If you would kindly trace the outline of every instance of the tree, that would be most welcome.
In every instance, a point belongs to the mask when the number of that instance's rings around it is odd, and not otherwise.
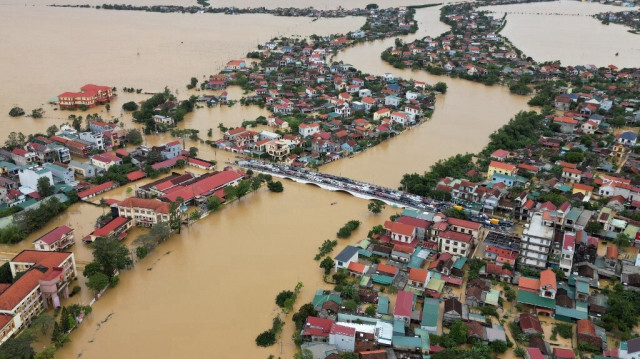
[[[237,188],[234,186],[227,186],[225,187],[224,188],[224,194],[227,201],[230,201],[236,198],[237,196]]]
[[[47,347],[49,348],[45,348],[43,351],[39,352],[35,355],[34,359],[54,359],[55,357],[55,351],[56,353],[55,347]]]
[[[126,142],[135,146],[137,146],[143,143],[143,140],[141,132],[137,129],[131,129],[126,132],[125,137]]]
[[[490,349],[495,353],[504,353],[507,351],[508,347],[506,342],[501,340],[494,340],[496,341],[492,341],[489,345]]]
[[[263,347],[267,347],[272,345],[276,343],[276,339],[275,335],[272,331],[268,330],[267,330],[258,335],[258,336],[255,341],[257,345]]]
[[[272,192],[274,192],[278,193],[283,192],[283,186],[281,182],[279,181],[271,181],[273,182],[268,182],[267,185],[268,189]]]
[[[32,358],[35,354],[34,350],[32,349],[31,344],[33,341],[33,335],[27,332],[23,332],[23,333],[15,337],[10,338],[0,346],[0,358],[7,359],[19,359]]]
[[[375,3],[369,3],[371,4],[367,4],[366,7],[367,10],[371,10],[378,9],[378,5]]]
[[[126,247],[117,240],[112,238],[98,238],[93,243],[93,261],[99,264],[102,273],[110,277],[114,277],[117,271],[123,269],[132,264],[129,251]]]
[[[183,201],[184,201],[182,197],[177,197],[175,201],[171,202],[169,206],[170,217],[169,220],[169,226],[171,230],[176,230],[179,235],[181,231],[182,217],[182,213],[181,208]]]
[[[109,277],[105,274],[104,274],[100,272],[96,273],[89,277],[89,279],[86,284],[87,287],[95,292],[98,292],[105,288],[109,283]]]
[[[11,109],[9,112],[9,116],[13,117],[17,117],[25,115],[25,111],[21,108],[16,106],[16,107],[11,108]]]
[[[131,102],[124,103],[122,107],[123,110],[128,111],[136,111],[138,108],[139,107],[137,103],[133,101],[129,101]]]
[[[356,353],[350,352],[346,352],[341,354],[341,359],[358,359],[361,357]]]
[[[189,150],[189,157],[196,157],[198,154],[198,148],[196,147],[190,147]]]
[[[455,341],[457,345],[462,345],[466,343],[468,330],[468,326],[461,321],[456,321],[451,325],[450,330],[448,335]]]
[[[385,203],[383,201],[379,200],[375,199],[377,200],[372,200],[368,205],[368,210],[373,213],[376,214],[380,214],[385,207]]]
[[[140,259],[142,259],[146,257],[148,253],[148,249],[144,246],[138,246],[136,249],[136,256]]]
[[[99,263],[95,262],[92,262],[88,264],[84,267],[83,274],[86,278],[88,278],[94,274],[97,273],[101,272],[102,267]]]
[[[45,313],[42,313],[32,320],[31,324],[31,328],[35,329],[40,331],[42,335],[46,334],[53,325],[55,321],[54,317]]]
[[[315,309],[312,303],[306,303],[299,308],[298,312],[294,313],[292,317],[292,320],[295,324],[296,331],[300,331],[304,325],[308,316],[317,316],[318,312]]]
[[[9,262],[5,262],[1,267],[0,265],[0,283],[13,283],[12,273],[10,267]]]
[[[434,87],[434,90],[441,93],[446,93],[447,89],[447,84],[444,82],[437,82]]]
[[[375,306],[376,305],[370,304],[372,305],[367,306],[365,310],[365,313],[370,316],[373,317],[377,314],[377,310]]]
[[[251,181],[251,189],[254,191],[258,190],[260,187],[262,183],[262,182],[261,178],[257,177],[253,177],[250,181]]]
[[[625,248],[631,245],[632,241],[629,235],[625,233],[618,233],[616,237],[612,242],[620,248]]]
[[[46,197],[50,196],[54,194],[55,190],[54,186],[52,186],[49,178],[47,177],[42,177],[38,179],[37,184],[37,190],[41,197]]]
[[[242,180],[236,187],[236,195],[239,199],[246,195],[251,187],[251,183],[247,180]]]
[[[602,224],[600,222],[594,221],[592,221],[588,223],[585,229],[588,233],[593,234],[597,234],[604,228]]]
[[[324,257],[326,258],[322,260],[320,264],[320,268],[324,269],[325,276],[326,275],[328,275],[334,267],[335,263],[333,259],[329,257]]]
[[[521,358],[525,358],[526,354],[526,352],[523,348],[519,347],[518,347],[514,349],[514,355]]]
[[[18,133],[12,131],[8,136],[6,141],[5,142],[5,146],[8,150],[12,150],[16,148],[22,148],[26,143],[26,137],[22,132],[18,132]]]
[[[275,301],[277,305],[281,308],[285,308],[285,302],[290,298],[295,296],[295,294],[293,291],[285,290],[279,293],[276,297]]]
[[[214,212],[218,210],[221,207],[222,203],[221,199],[218,196],[214,195],[207,199],[207,209],[210,211]]]
[[[350,311],[354,311],[357,310],[358,306],[358,304],[352,299],[347,299],[342,302],[342,304],[345,308],[346,309]]]
[[[196,77],[192,77],[190,80],[190,82],[187,86],[186,85],[187,89],[191,89],[195,88],[198,82],[198,79]]]
[[[160,152],[151,150],[149,153],[148,153],[146,161],[147,164],[152,165],[156,163],[160,162],[164,160],[164,158]]]
[[[34,118],[42,118],[45,112],[42,108],[36,108],[38,109],[33,109],[31,115]]]
[[[57,126],[56,125],[52,125],[47,128],[46,132],[48,137],[55,135],[59,130]]]

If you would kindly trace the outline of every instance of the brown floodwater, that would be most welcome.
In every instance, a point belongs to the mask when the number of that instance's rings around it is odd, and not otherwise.
[[[628,32],[628,28],[618,24],[603,25],[596,19],[590,16],[602,12],[616,12],[632,9],[617,6],[600,4],[595,2],[583,2],[563,0],[559,1],[484,7],[496,12],[499,17],[507,11],[507,24],[500,34],[507,37],[526,54],[538,61],[549,61],[560,60],[563,65],[588,65],[605,66],[612,64],[621,67],[640,67],[640,36]],[[540,26],[543,21],[545,26]]]
[[[121,283],[95,304],[93,313],[71,336],[72,341],[59,351],[59,358],[168,357],[265,358],[270,354],[290,359],[295,349],[291,340],[292,326],[289,316],[281,344],[264,350],[254,346],[255,335],[268,328],[277,312],[274,299],[279,290],[292,289],[299,280],[305,285],[297,304],[308,302],[316,289],[323,286],[321,272],[313,258],[322,240],[333,239],[338,228],[352,218],[364,222],[349,240],[341,240],[333,255],[347,245],[365,237],[368,229],[396,211],[389,207],[378,217],[367,212],[365,200],[285,181],[285,191],[278,195],[263,189],[194,224],[179,236],[174,236],[131,270],[123,273]],[[76,89],[87,82],[141,88],[152,93],[168,86],[182,98],[189,95],[184,86],[192,75],[200,79],[219,70],[229,59],[241,57],[258,43],[283,34],[328,34],[356,29],[364,19],[328,19],[287,18],[258,15],[237,16],[162,14],[51,8],[44,7],[48,0],[40,0],[32,7],[10,0],[0,13],[0,64],[11,70],[0,73],[0,114],[17,104],[29,111],[61,92]],[[461,80],[432,76],[420,71],[396,70],[379,60],[380,52],[393,44],[393,39],[353,47],[337,57],[375,75],[387,72],[432,83],[443,80],[449,87],[447,95],[438,98],[435,116],[427,123],[362,154],[325,166],[323,170],[394,187],[404,172],[423,171],[436,160],[461,152],[474,152],[486,145],[488,135],[506,122],[516,112],[527,107],[526,98],[515,96],[500,86],[489,87]],[[179,126],[199,129],[201,138],[207,139],[206,130],[213,127],[214,138],[221,137],[216,125],[236,126],[268,112],[255,107],[243,107],[238,104],[233,107],[201,108],[188,115]],[[75,228],[77,241],[89,232],[103,209],[89,204],[77,204],[17,246],[0,246],[1,252],[12,253],[31,246],[31,241],[57,225],[66,224]],[[71,112],[59,112],[45,104],[45,119],[12,119],[2,114],[0,120],[7,131],[42,132],[52,124],[60,125]],[[448,28],[438,21],[438,8],[419,9],[420,33],[403,38],[407,41],[425,35],[437,36]],[[121,119],[127,128],[136,125],[120,109],[123,102],[144,100],[147,96],[121,93],[109,113],[102,107],[88,112]],[[283,0],[239,3],[224,0],[237,6],[318,6],[314,1]],[[201,158],[218,160],[221,167],[235,156],[199,143]],[[73,247],[80,265],[91,259],[90,249],[80,242]],[[370,1],[345,2],[329,0],[325,7],[361,7]],[[146,137],[147,145],[158,145],[174,139],[168,134]],[[128,195],[125,186],[98,197],[122,199]],[[91,296],[86,288],[71,301],[88,303]],[[128,246],[144,230],[134,229],[125,241]],[[243,96],[239,89],[229,89],[231,99]],[[66,37],[72,38],[67,46],[61,39]],[[187,139],[187,146],[199,145]]]
[[[394,45],[394,38],[357,45],[338,54],[337,60],[352,64],[363,71],[377,75],[388,73],[407,79],[411,78],[433,84],[439,81],[446,82],[448,87],[446,95],[438,97],[433,117],[426,123],[351,158],[334,162],[322,167],[322,171],[354,178],[392,187],[397,187],[403,174],[409,172],[423,172],[436,161],[459,153],[476,152],[480,150],[487,144],[489,135],[508,122],[511,117],[519,111],[528,109],[527,97],[513,95],[503,86],[488,86],[460,79],[431,75],[425,71],[399,70],[381,60],[380,53],[385,49]],[[408,42],[428,35],[434,37],[448,30],[447,26],[438,22],[439,8],[427,8],[417,11],[416,18],[421,24],[417,34],[404,37],[403,41]]]

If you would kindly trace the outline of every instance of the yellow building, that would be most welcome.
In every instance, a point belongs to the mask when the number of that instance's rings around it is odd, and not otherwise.
[[[572,194],[580,193],[584,194],[585,197],[589,197],[592,195],[594,187],[592,186],[587,185],[578,183],[575,183],[572,190]]]
[[[487,174],[487,178],[490,182],[492,180],[495,173],[498,173],[503,175],[512,176],[516,174],[517,169],[515,165],[501,162],[497,161],[491,161],[488,170]]]

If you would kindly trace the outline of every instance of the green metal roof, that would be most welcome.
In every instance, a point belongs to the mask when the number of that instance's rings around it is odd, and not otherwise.
[[[517,301],[520,303],[526,304],[534,306],[552,309],[556,309],[555,299],[541,297],[537,294],[521,290],[518,290],[518,294]]]
[[[378,304],[377,313],[380,314],[388,314],[389,310],[389,298],[385,296],[379,296],[378,299]]]
[[[368,285],[371,279],[369,276],[362,276],[359,285],[363,287],[369,286]]]
[[[394,320],[393,323],[393,333],[396,334],[398,333],[403,335],[406,333],[405,328],[405,322],[401,320]]]
[[[490,289],[490,290],[486,295],[485,299],[485,303],[495,306],[499,305],[498,304],[499,299],[500,295],[500,291],[495,289]]]
[[[568,308],[560,306],[556,306],[555,310],[556,316],[564,317],[573,319],[577,320],[582,319],[586,319],[588,316],[588,312],[579,310],[575,308]]]
[[[400,349],[407,349],[422,348],[422,339],[412,336],[410,337],[402,335],[403,336],[399,336],[394,335],[392,339],[392,347]]]
[[[420,337],[422,342],[422,351],[428,353],[430,349],[429,332],[423,329],[417,328],[415,330],[414,328],[414,333]]]
[[[426,289],[440,293],[443,289],[445,284],[444,280],[432,278],[427,285]]]
[[[332,294],[323,294],[323,290],[317,290],[312,302],[313,305],[316,309],[322,306],[326,302],[331,300],[337,303],[337,304],[341,304],[342,300],[340,297]]]
[[[374,283],[377,283],[385,285],[390,285],[393,281],[393,277],[375,274],[374,273],[371,277]]]
[[[462,258],[458,258],[453,265],[453,267],[458,269],[462,270],[462,269],[466,263],[467,262],[467,258],[465,257],[460,257]]]
[[[439,316],[440,309],[439,304],[439,300],[432,298],[425,298],[422,311],[422,315],[421,326],[430,327],[437,327]]]

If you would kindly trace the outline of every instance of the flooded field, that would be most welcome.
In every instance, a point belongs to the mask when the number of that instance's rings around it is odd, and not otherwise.
[[[593,64],[597,66],[605,66],[613,64],[619,67],[640,67],[640,36],[627,32],[628,28],[618,24],[604,25],[590,15],[608,11],[616,12],[630,9],[617,6],[564,0],[560,1],[486,7],[482,8],[494,11],[500,17],[507,11],[507,24],[500,34],[510,39],[514,45],[538,62],[560,60],[563,65],[582,65]],[[579,39],[589,39],[586,42]]]

